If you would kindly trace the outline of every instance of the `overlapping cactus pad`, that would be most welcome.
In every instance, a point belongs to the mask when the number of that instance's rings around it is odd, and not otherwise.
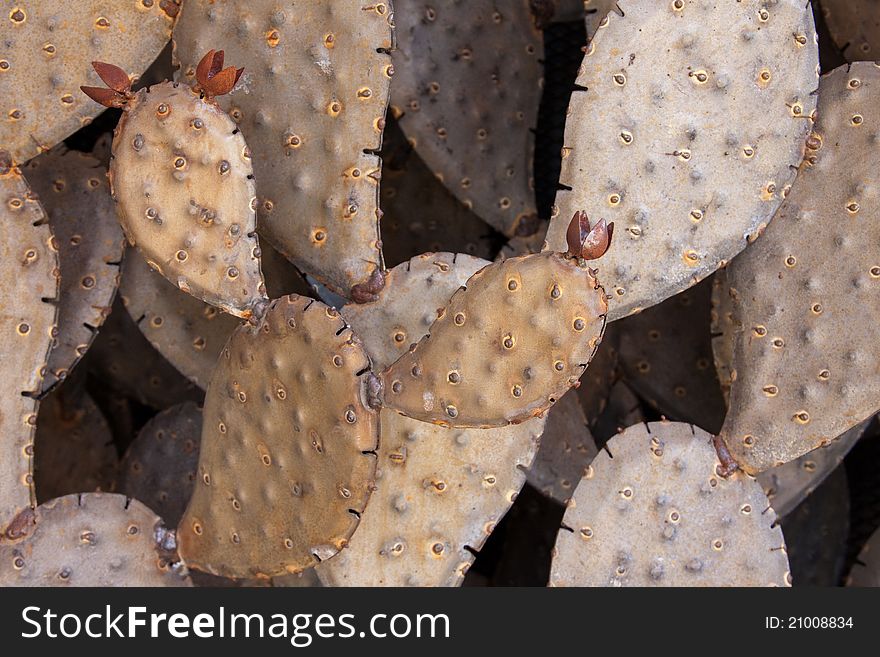
[[[143,427],[122,460],[117,489],[129,496],[146,502],[169,523],[178,523],[195,486],[202,424],[202,413],[200,408],[191,401],[166,409],[155,416]]]
[[[119,282],[119,266],[123,257],[124,238],[117,220],[104,167],[96,157],[58,147],[30,161],[24,169],[25,175],[44,205],[58,250],[61,279],[57,336],[51,351],[42,388],[48,389],[66,376],[87,351],[109,313]]]
[[[137,252],[129,252],[124,264],[124,285],[120,292],[126,308],[146,338],[158,350],[183,374],[202,388],[206,388],[217,359],[228,338],[241,321],[237,318],[221,311],[178,289],[149,266]]]
[[[609,295],[609,318],[614,320],[663,300],[707,276],[743,249],[771,219],[792,183],[810,130],[818,78],[816,36],[810,6],[798,0],[783,0],[770,6],[762,0],[715,4],[694,0],[675,2],[619,1],[622,16],[612,12],[587,49],[569,109],[559,193],[548,237],[551,248],[561,248],[570,214],[578,209],[617,223],[620,244],[599,263]]]
[[[183,290],[236,316],[250,316],[253,306],[266,298],[260,266],[260,252],[256,235],[256,195],[250,149],[231,118],[188,86],[167,82],[138,92],[128,103],[124,117],[114,136],[110,175],[114,199],[118,203],[120,219],[130,243],[138,247],[150,265]]]
[[[474,551],[479,550],[516,497],[525,480],[523,469],[533,460],[544,423],[542,419],[534,419],[516,426],[485,430],[447,428],[404,417],[385,409],[381,415],[381,434],[375,490],[349,546],[338,556],[318,567],[319,576],[326,585],[351,586],[459,586],[474,559]]]
[[[557,542],[550,585],[565,586],[700,586],[785,586],[791,583],[783,536],[761,487],[754,480],[740,473],[726,480],[716,472],[720,465],[710,435],[685,423],[652,423],[634,426],[612,439],[587,471],[564,518]]]
[[[780,517],[784,517],[813,492],[842,462],[845,457],[866,431],[868,422],[857,425],[824,447],[816,449],[794,460],[760,473],[757,478],[763,487],[773,508]]]
[[[157,56],[168,41],[179,7],[177,0],[78,0],[72,3],[53,0],[5,1],[0,3],[3,45],[0,62],[0,147],[8,150],[15,162],[22,163],[50,148],[98,116],[100,108],[79,93],[82,84],[94,84],[98,78],[90,69],[93,60],[114,61],[130,76],[140,76]]]
[[[121,495],[95,493],[67,495],[41,505],[19,526],[21,538],[17,541],[0,544],[0,584],[10,586],[190,586],[185,567],[176,558],[174,532],[165,528],[160,518],[141,503]]]
[[[509,235],[531,235],[538,227],[532,179],[533,128],[536,124],[540,95],[542,39],[535,27],[528,0],[511,0],[501,3],[490,0],[459,0],[443,3],[420,0],[399,0],[394,3],[398,48],[393,55],[396,76],[392,88],[392,104],[395,115],[428,166],[462,202],[495,228]]]
[[[0,288],[0,352],[3,370],[0,406],[0,534],[17,515],[33,503],[33,439],[37,418],[37,403],[34,398],[40,391],[43,374],[53,339],[57,310],[53,302],[57,295],[59,276],[58,257],[45,212],[6,152],[0,151],[0,272],[4,283]]]
[[[393,268],[386,274],[386,284],[376,301],[362,304],[346,304],[342,310],[344,317],[358,334],[365,336],[367,348],[374,365],[382,368],[390,366],[428,333],[436,318],[438,308],[443,307],[457,290],[466,284],[472,275],[490,264],[488,261],[462,254],[444,253],[425,253]]]
[[[380,414],[380,435],[375,490],[350,545],[338,556],[318,568],[321,579],[329,585],[448,586],[460,584],[481,546],[514,500],[525,481],[524,469],[532,462],[545,421],[540,417],[516,426],[491,430],[446,428],[407,418],[386,409]],[[388,366],[429,331],[438,305],[448,299],[472,274],[490,263],[462,254],[438,253],[419,256],[390,270],[378,302],[346,305],[341,311],[356,332],[365,336],[365,346],[377,366]]]
[[[300,571],[336,554],[345,546],[356,527],[371,492],[376,466],[379,418],[368,402],[376,382],[366,351],[336,311],[317,301],[293,295],[274,301],[258,325],[244,325],[235,332],[221,355],[207,392],[196,487],[180,526],[180,548],[185,560],[203,570],[224,576],[269,576]]]
[[[880,375],[876,366],[879,337],[876,319],[880,294],[880,207],[876,191],[880,157],[877,143],[880,120],[875,109],[880,101],[880,67],[870,62],[839,68],[824,77],[820,86],[819,118],[807,142],[808,153],[799,176],[777,216],[756,244],[733,263],[728,272],[728,291],[733,303],[734,343],[732,367],[737,375],[730,392],[730,410],[721,433],[732,453],[749,472],[761,471],[791,460],[830,441],[880,409]]]
[[[563,254],[550,252],[505,260],[482,269],[440,310],[428,336],[384,372],[385,404],[411,417],[447,426],[472,427],[502,426],[540,415],[577,382],[598,347],[604,329],[606,305],[604,292],[589,269]]]
[[[880,422],[880,64],[866,61],[879,46],[880,1],[816,0],[0,0],[0,586],[397,587],[518,586],[878,586]]]
[[[187,1],[173,36],[181,79],[192,80],[199,60],[210,48],[224,47],[229,61],[246,69],[238,89],[220,101],[239,127],[252,150],[258,185],[258,210],[261,236],[336,292],[349,297],[354,286],[380,287],[369,280],[381,267],[378,199],[381,164],[374,152],[380,148],[391,79],[394,71],[388,50],[392,47],[392,8],[390,3],[361,0],[350,2],[310,2],[283,6],[274,0],[239,2]]]

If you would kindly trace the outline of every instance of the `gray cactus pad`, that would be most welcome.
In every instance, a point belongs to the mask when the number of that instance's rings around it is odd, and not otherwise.
[[[165,528],[160,518],[139,502],[116,494],[93,493],[60,497],[37,507],[25,537],[17,542],[0,544],[0,585],[9,586],[191,586],[186,570],[176,557],[174,533]]]
[[[125,240],[117,219],[105,168],[97,158],[87,154],[67,150],[62,146],[32,159],[23,170],[46,210],[58,250],[61,276],[61,288],[59,300],[58,334],[49,357],[43,390],[51,387],[67,376],[85,354],[110,311],[119,283],[119,264],[122,260]]]
[[[489,224],[508,235],[533,233],[537,226],[532,168],[533,136],[530,130],[536,125],[541,88],[543,45],[541,33],[535,29],[528,0],[511,0],[501,3],[490,0],[474,0],[440,3],[417,0],[399,0],[395,4],[397,50],[393,53],[395,76],[392,88],[392,111],[430,169],[464,203]]]
[[[58,309],[53,302],[57,297],[59,280],[57,251],[52,243],[52,234],[44,211],[17,168],[12,167],[7,154],[0,150],[0,280],[5,281],[0,290],[0,356],[3,366],[0,388],[0,536],[18,514],[35,503],[33,488],[33,443],[38,404],[34,396],[40,392],[44,370],[52,342]]]
[[[195,403],[188,402],[164,410],[152,418],[140,431],[136,439],[129,447],[120,466],[120,474],[117,486],[118,491],[150,505],[170,526],[176,526],[182,516],[194,488],[196,479],[202,424],[202,411]]]
[[[550,583],[557,586],[790,586],[790,576],[782,532],[758,482],[739,472],[726,480],[715,473],[718,459],[709,434],[684,423],[652,423],[635,425],[610,440],[588,470],[566,512],[557,542]]]
[[[177,6],[169,2],[143,2],[139,0],[79,0],[72,3],[38,0],[26,2],[4,2],[2,19],[4,47],[0,57],[0,126],[0,146],[10,150],[16,162],[22,163],[50,148],[91,121],[104,109],[80,92],[79,86],[101,84],[91,65],[92,60],[113,62],[131,75],[140,76],[169,41]]]
[[[759,472],[794,459],[829,442],[880,408],[880,372],[877,367],[880,329],[876,320],[880,303],[880,207],[876,191],[876,173],[880,168],[880,151],[877,147],[880,118],[874,110],[880,102],[880,68],[873,63],[859,62],[824,75],[820,85],[818,119],[807,143],[808,153],[794,186],[771,224],[754,245],[733,261],[727,272],[734,333],[732,368],[736,376],[730,391],[730,408],[721,434],[736,460],[749,472]]]
[[[564,249],[566,229],[574,211],[586,211],[591,218],[616,222],[615,245],[595,265],[609,294],[609,317],[612,321],[655,304],[703,279],[740,252],[771,219],[795,176],[816,104],[818,51],[811,7],[800,0],[781,0],[770,6],[763,0],[710,4],[699,0],[651,2],[619,0],[620,15],[613,11],[588,47],[569,107],[560,184],[548,237],[549,249]]]

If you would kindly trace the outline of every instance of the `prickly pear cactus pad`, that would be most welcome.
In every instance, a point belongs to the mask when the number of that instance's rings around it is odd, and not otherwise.
[[[174,34],[175,52],[183,78],[192,79],[198,60],[207,49],[222,44],[229,60],[246,69],[238,88],[218,102],[232,115],[252,149],[257,180],[260,234],[303,269],[346,298],[370,296],[381,288],[381,278],[372,277],[382,269],[378,206],[381,163],[375,152],[380,148],[393,67],[388,52],[392,45],[392,3],[369,0],[338,2],[327,0],[282,5],[275,0],[257,0],[239,3],[192,0],[185,5]]]
[[[149,504],[169,525],[176,525],[182,516],[195,484],[202,427],[202,411],[195,403],[189,402],[166,409],[154,416],[141,430],[123,458],[117,488],[119,492]]]
[[[655,304],[703,279],[747,246],[773,216],[794,178],[816,103],[818,49],[810,4],[796,0],[709,3],[698,0],[643,2],[621,0],[617,3],[624,17],[613,11],[588,47],[569,107],[560,184],[548,237],[550,249],[559,249],[564,242],[568,219],[575,209],[617,223],[620,244],[597,263],[609,296],[609,320],[614,320]]]
[[[119,281],[119,264],[122,259],[125,240],[117,220],[105,171],[99,160],[87,154],[67,150],[62,145],[32,160],[22,169],[46,210],[59,252],[61,283],[59,302],[58,335],[51,351],[42,389],[48,389],[66,376],[86,352],[110,311]]]
[[[4,42],[0,62],[0,145],[10,151],[14,160],[24,162],[50,148],[92,120],[103,110],[77,91],[86,80],[93,84],[98,79],[90,67],[93,60],[113,60],[131,76],[140,76],[160,52],[170,38],[177,6],[169,1],[144,2],[140,0],[78,0],[72,4],[52,0],[3,0],[0,4],[0,30]]]
[[[138,252],[128,252],[123,265],[123,280],[120,292],[127,311],[154,348],[164,355],[179,371],[201,388],[206,388],[221,351],[226,342],[241,320],[179,290],[150,267]],[[157,509],[164,519],[169,517]]]
[[[516,497],[525,480],[524,469],[532,462],[545,420],[537,418],[517,426],[492,429],[450,429],[407,418],[385,409],[380,415],[381,433],[376,489],[349,546],[334,558],[318,567],[318,575],[327,586],[458,586],[475,557],[471,550],[479,550]]]
[[[183,290],[236,316],[249,317],[254,305],[262,302],[266,295],[260,267],[260,252],[256,235],[256,195],[250,151],[234,121],[214,103],[200,98],[198,93],[186,85],[167,82],[136,92],[127,102],[126,109],[115,134],[110,169],[110,179],[121,222],[130,243],[138,247],[151,266]]]
[[[116,478],[119,459],[109,425],[98,407],[87,393],[64,386],[53,391],[41,401],[38,415],[34,451],[34,473],[37,501],[43,503],[58,497],[74,493],[112,490],[113,484]]]
[[[635,315],[628,317],[613,325],[620,332],[620,366],[626,381],[666,418],[690,422],[714,434],[721,428],[726,412],[725,403],[713,361],[710,327],[712,280],[705,280],[695,286]]]
[[[758,483],[741,472],[726,480],[715,473],[719,463],[711,435],[684,423],[653,423],[634,425],[611,440],[593,462],[567,510],[558,536],[550,579],[551,586],[787,586],[791,583],[782,530],[775,523],[776,517]]]
[[[814,491],[843,461],[845,457],[866,430],[868,421],[857,425],[827,445],[816,449],[792,461],[760,473],[757,477],[778,516],[783,518]]]
[[[605,293],[588,267],[581,267],[577,260],[561,253],[548,252],[504,260],[486,267],[473,275],[440,311],[427,336],[383,373],[385,405],[411,417],[439,424],[462,427],[498,427],[540,415],[577,382],[598,347],[604,329],[606,308]]]
[[[748,472],[759,472],[791,460],[830,441],[880,408],[880,370],[876,367],[880,334],[876,320],[880,299],[880,205],[876,192],[876,176],[880,166],[880,152],[876,144],[880,118],[875,111],[880,101],[880,67],[872,63],[854,63],[824,76],[820,86],[819,119],[807,142],[808,153],[798,179],[773,222],[753,246],[731,264],[727,271],[735,325],[743,327],[736,333],[732,364],[736,377],[730,393],[730,408],[721,434],[735,460]]]
[[[489,224],[508,235],[531,235],[538,227],[532,176],[533,130],[536,124],[541,91],[543,44],[541,33],[535,28],[528,0],[475,0],[440,3],[417,0],[399,0],[394,3],[397,47],[393,55],[395,76],[392,86],[392,109],[405,133],[413,140],[418,153],[432,170],[462,202]]]
[[[3,374],[0,378],[0,508],[0,537],[19,513],[34,503],[32,471],[33,443],[38,403],[33,396],[40,392],[43,375],[55,329],[57,309],[52,301],[58,296],[58,256],[45,212],[16,167],[12,166],[9,154],[0,150],[0,278],[4,283],[0,288],[0,358]]]
[[[185,569],[176,558],[174,532],[166,529],[159,517],[141,503],[121,495],[94,493],[60,497],[37,507],[24,530],[22,540],[11,543],[0,543],[0,586],[191,586]]]
[[[876,60],[880,51],[880,14],[876,0],[821,0],[820,4],[822,13],[834,42],[842,51],[848,61],[861,61]]]
[[[533,463],[526,472],[527,481],[545,495],[564,504],[570,499],[578,483],[597,453],[596,445],[589,428],[586,416],[575,391],[569,391],[548,413],[539,448]]]
[[[484,260],[463,254],[441,253],[425,253],[391,269],[386,275],[386,284],[377,301],[363,304],[346,304],[341,313],[357,335],[363,336],[375,368],[388,367],[406,353],[412,345],[418,342],[427,334],[437,315],[437,308],[442,308],[459,288],[475,273],[491,263]]]
[[[318,569],[327,585],[458,586],[475,556],[465,546],[478,551],[525,481],[523,469],[532,463],[544,423],[540,417],[515,427],[496,429],[448,429],[383,411],[375,491],[350,546]],[[345,305],[341,311],[356,333],[362,337],[376,367],[388,366],[429,331],[437,311],[474,272],[490,263],[462,254],[438,253],[421,255],[390,270],[378,302]]]
[[[858,587],[880,587],[880,528],[871,537],[860,552],[846,580],[847,586]]]
[[[196,487],[179,527],[180,554],[192,568],[230,577],[265,577],[303,570],[333,556],[347,544],[368,501],[376,468],[378,417],[366,400],[374,396],[375,378],[370,371],[370,361],[359,341],[336,311],[317,301],[292,295],[274,301],[257,325],[243,324],[232,336],[220,358],[207,393]]]

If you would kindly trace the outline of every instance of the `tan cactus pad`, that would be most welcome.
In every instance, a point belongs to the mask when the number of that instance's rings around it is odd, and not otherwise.
[[[880,529],[877,529],[861,550],[846,580],[846,585],[852,587],[880,587]]]
[[[397,47],[393,55],[395,76],[392,88],[392,106],[401,126],[431,170],[467,206],[488,223],[508,235],[531,235],[538,227],[532,176],[533,136],[541,93],[543,43],[541,33],[535,29],[528,0],[512,0],[503,4],[488,0],[448,3],[429,2],[425,0],[400,0],[394,3]]]
[[[576,260],[560,253],[550,252],[510,259],[484,267],[467,281],[467,287],[456,292],[445,308],[441,308],[428,336],[383,373],[385,405],[416,419],[457,427],[498,427],[542,414],[578,381],[599,345],[605,325],[606,295],[588,268],[579,266]]]
[[[381,415],[381,434],[375,491],[350,546],[317,570],[328,585],[458,586],[475,556],[464,546],[478,551],[525,481],[523,469],[532,463],[544,420],[536,419],[515,427],[496,429],[447,429],[385,411]],[[467,279],[489,262],[461,254],[435,253],[418,256],[390,270],[378,302],[346,305],[341,311],[356,333],[362,337],[376,367],[387,366],[428,333],[437,311]]]
[[[383,147],[383,166],[381,191],[383,256],[387,267],[393,267],[421,253],[434,252],[461,253],[490,260],[496,248],[496,232],[455,198],[427,167],[405,138],[396,122],[391,121],[386,128]]]
[[[178,289],[150,267],[138,252],[129,251],[123,265],[123,280],[120,292],[128,312],[152,346],[161,353],[183,374],[201,388],[206,389],[218,358],[226,342],[241,320],[218,309]],[[167,515],[156,509],[166,520]]]
[[[428,333],[437,316],[437,309],[444,307],[453,295],[475,273],[491,263],[484,260],[463,254],[441,253],[425,253],[387,271],[385,285],[377,301],[363,304],[348,304],[342,308],[342,313],[354,332],[364,339],[374,366],[378,369],[388,367],[402,356]]]
[[[712,280],[707,280],[654,306],[614,324],[620,333],[620,365],[624,376],[632,388],[667,418],[690,422],[713,434],[718,432],[724,420],[726,409],[720,385],[713,362],[710,326]]]
[[[860,61],[877,60],[880,52],[880,15],[876,0],[822,0],[819,4],[830,34],[835,43],[842,51],[848,61]]]
[[[110,315],[86,357],[90,369],[113,393],[120,393],[154,409],[160,410],[188,400],[199,401],[204,397],[203,391],[183,376],[160,354],[154,349],[140,331],[123,306],[118,296]]]
[[[781,0],[770,5],[763,0],[716,4],[692,0],[677,2],[641,2],[622,0],[617,3],[624,16],[612,11],[586,52],[577,82],[569,107],[560,183],[567,188],[558,192],[548,238],[550,249],[564,248],[568,222],[574,211],[583,210],[592,218],[615,222],[617,246],[596,263],[609,296],[609,320],[615,320],[657,303],[701,280],[742,250],[770,220],[795,176],[793,168],[800,162],[816,102],[818,52],[811,7],[800,0]]]
[[[334,558],[318,567],[318,575],[327,586],[458,586],[475,557],[471,550],[479,550],[500,519],[509,508],[525,481],[524,469],[532,462],[544,422],[540,417],[517,426],[492,429],[450,429],[407,418],[384,409],[381,414],[381,434],[376,489],[349,546]]]
[[[634,425],[609,441],[581,482],[564,517],[549,580],[552,586],[790,586],[790,574],[782,532],[758,482],[739,472],[727,480],[715,474],[719,463],[711,436],[692,425],[665,422]]]
[[[736,333],[732,364],[737,376],[730,394],[730,409],[721,434],[734,457],[747,472],[759,472],[791,460],[830,441],[880,408],[880,370],[876,367],[880,334],[876,320],[880,301],[880,202],[875,192],[880,159],[877,141],[880,119],[874,110],[880,102],[880,67],[872,63],[857,63],[837,69],[823,78],[820,88],[819,119],[807,143],[809,151],[798,179],[773,222],[755,244],[727,269],[735,325],[743,327]]]
[[[588,425],[586,416],[575,391],[569,391],[548,413],[538,452],[531,467],[526,471],[527,481],[545,495],[562,503],[568,502],[587,468],[597,454],[597,449]]]
[[[34,450],[35,454],[34,473],[37,501],[42,503],[67,494],[111,490],[116,477],[119,459],[109,425],[102,413],[88,394],[64,385],[53,391],[41,401],[38,415]]]
[[[335,310],[317,301],[293,295],[276,300],[256,327],[244,323],[232,336],[220,358],[206,396],[200,458],[195,491],[179,527],[180,553],[192,568],[230,577],[265,577],[300,571],[336,554],[347,544],[368,501],[376,467],[378,416],[365,402],[375,383],[368,357],[359,341]]]
[[[177,6],[167,0],[148,2],[140,0],[78,0],[74,3],[60,3],[54,0],[4,0],[0,5],[0,24],[4,45],[0,59],[0,145],[11,152],[13,159],[22,163],[52,147],[96,117],[103,109],[79,92],[80,85],[98,83],[98,77],[91,68],[92,60],[113,61],[131,76],[140,76],[158,55],[170,38]]]
[[[109,312],[119,283],[119,264],[122,259],[125,240],[116,217],[105,169],[99,160],[87,154],[67,150],[62,146],[31,160],[23,170],[46,210],[59,252],[61,283],[59,302],[58,335],[51,351],[43,387],[44,391],[65,377],[87,351]]]
[[[57,309],[53,302],[58,293],[58,258],[45,212],[16,167],[12,167],[7,153],[0,151],[0,278],[4,283],[0,288],[0,356],[3,370],[0,393],[0,537],[17,514],[34,503],[32,471],[33,444],[38,402],[31,396],[39,393],[55,327]]]
[[[254,306],[266,298],[260,266],[260,252],[256,235],[256,195],[250,151],[239,129],[227,114],[187,86],[168,82],[138,91],[128,105],[114,137],[110,177],[121,223],[131,244],[137,246],[151,266],[183,290],[236,316],[249,317]]]
[[[868,421],[855,426],[826,445],[815,449],[793,460],[760,473],[757,477],[778,516],[782,519],[816,489],[841,462],[865,431]],[[712,306],[712,345],[716,368],[720,379],[726,403],[728,402],[730,389],[734,384],[736,374],[732,364],[737,332],[741,330],[740,321],[734,312],[735,304],[728,288],[726,271],[719,271],[713,277]]]
[[[218,100],[239,125],[253,152],[259,194],[258,206],[260,234],[301,268],[347,299],[353,286],[367,282],[381,264],[378,203],[381,162],[375,153],[380,147],[391,78],[392,12],[391,3],[362,0],[343,2],[315,2],[281,5],[275,0],[258,0],[242,3],[194,0],[186,4],[174,33],[176,55],[185,79],[193,78],[197,62],[209,48],[224,47],[227,60],[246,69],[237,89]]]
[[[195,403],[189,402],[166,409],[155,416],[140,430],[136,439],[129,447],[122,461],[117,491],[150,505],[170,525],[176,525],[182,516],[195,485],[202,427],[202,411]]]
[[[854,427],[824,447],[820,447],[792,461],[760,473],[757,477],[778,517],[783,518],[820,486],[831,473],[838,467],[867,428],[867,421]]]
[[[30,587],[53,586],[129,586],[174,587],[191,586],[185,569],[176,558],[174,533],[165,528],[160,518],[138,501],[114,494],[91,493],[57,498],[38,507],[27,525],[24,537],[16,543],[0,543],[0,585]]]

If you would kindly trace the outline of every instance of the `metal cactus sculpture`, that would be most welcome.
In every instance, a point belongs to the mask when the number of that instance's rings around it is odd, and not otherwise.
[[[441,586],[503,582],[499,573],[541,571],[540,586],[786,586],[818,580],[877,586],[876,536],[862,526],[847,540],[820,539],[840,560],[789,559],[805,540],[795,523],[820,523],[814,492],[870,448],[880,408],[876,324],[880,279],[877,216],[879,68],[861,60],[877,46],[876,24],[853,19],[868,3],[799,1],[423,2],[419,0],[291,3],[227,0],[81,2],[77,12],[48,1],[20,3],[0,19],[0,273],[0,585],[199,586],[216,576],[244,585]],[[816,14],[832,34],[823,56],[851,62],[820,77]],[[581,38],[562,58],[556,20]],[[869,497],[852,493],[853,514],[874,514]],[[850,490],[873,490],[867,476]]]

